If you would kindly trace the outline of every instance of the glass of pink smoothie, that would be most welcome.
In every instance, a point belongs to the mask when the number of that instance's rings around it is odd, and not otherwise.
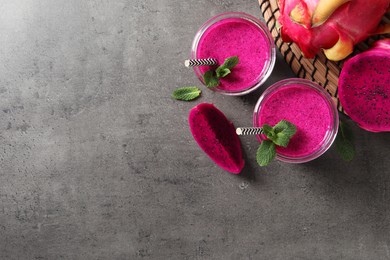
[[[261,127],[264,123],[273,126],[283,119],[291,122],[297,127],[297,131],[290,141],[286,148],[277,146],[276,150],[277,152],[276,158],[284,162],[297,163],[301,163],[310,161],[322,155],[332,144],[337,134],[339,121],[337,107],[329,94],[320,85],[308,80],[295,78],[280,81],[268,88],[260,97],[255,107],[253,118],[253,123],[255,127]],[[267,137],[260,135],[258,137],[260,142]]]
[[[220,79],[220,85],[212,90],[228,95],[243,95],[255,90],[264,83],[271,73],[275,63],[275,58],[276,52],[274,42],[272,37],[266,26],[258,19],[248,14],[240,12],[229,12],[220,14],[208,20],[198,31],[192,43],[191,59],[200,59],[213,58],[217,59],[219,65],[223,64],[225,59],[232,56],[238,56],[239,60],[238,65],[233,68],[231,73],[225,77]],[[203,74],[211,68],[210,66],[193,67],[199,80],[204,84]]]

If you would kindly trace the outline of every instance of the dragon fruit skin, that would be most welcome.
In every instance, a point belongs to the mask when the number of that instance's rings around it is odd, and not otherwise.
[[[390,131],[390,38],[378,41],[368,50],[349,59],[344,64],[339,79],[338,92],[340,102],[346,113],[363,129],[373,132],[385,132]]]
[[[293,41],[299,46],[305,57],[312,58],[323,48],[328,59],[337,61],[345,58],[352,53],[354,45],[362,41],[372,34],[379,33],[387,33],[389,28],[388,26],[384,32],[377,29],[382,17],[386,12],[390,4],[389,0],[318,0],[279,0],[280,15],[279,22],[281,25],[281,34],[283,41],[288,42]]]
[[[244,166],[244,161],[242,157],[242,152],[240,140],[235,131],[234,125],[227,119],[225,115],[212,104],[202,103],[191,109],[188,117],[191,132],[195,140],[205,153],[219,166],[223,169],[232,173],[236,174],[240,173]]]

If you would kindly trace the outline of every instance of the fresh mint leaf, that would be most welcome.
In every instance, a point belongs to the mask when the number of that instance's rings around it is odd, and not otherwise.
[[[272,136],[268,137],[271,140],[277,145],[280,146],[287,147],[288,144],[292,136],[296,133],[296,126],[286,120],[281,120],[273,127]]]
[[[256,156],[257,163],[261,166],[266,166],[276,155],[276,145],[278,146],[287,147],[288,144],[293,135],[296,133],[296,126],[293,124],[285,120],[281,120],[273,127],[267,124],[263,124],[262,129],[268,140],[264,140],[260,145],[257,151]]]
[[[275,143],[276,139],[277,139],[277,135],[274,130],[270,125],[266,124],[265,124],[262,126],[264,133],[268,139]]]
[[[214,71],[213,70],[209,70],[208,72],[207,70],[203,76],[204,81],[207,87],[212,88],[217,87],[219,84],[219,80],[217,76],[216,76]]]
[[[286,120],[280,120],[273,128],[276,134],[281,133],[289,137],[292,137],[296,132],[296,126],[288,121]]]
[[[351,129],[348,124],[347,124],[340,120],[339,125],[338,132],[335,140],[336,150],[342,159],[346,161],[352,161],[355,155],[354,137]]]
[[[274,135],[273,130],[273,129],[270,125],[266,124],[265,124],[262,126],[264,134],[268,137],[268,136],[272,136]]]
[[[186,87],[182,87],[177,89],[173,91],[172,96],[174,99],[179,100],[188,101],[192,100],[196,98],[201,94],[201,90],[197,87],[193,86],[190,86]]]
[[[267,165],[275,158],[276,154],[276,149],[275,145],[272,141],[268,140],[263,140],[260,145],[257,151],[256,156],[257,163],[261,166],[265,166]]]
[[[213,77],[213,72],[214,74],[213,70],[209,70],[205,72],[203,76],[203,79],[206,85],[210,82],[212,77]]]
[[[233,56],[228,58],[227,58],[221,66],[222,67],[230,69],[236,66],[239,62],[239,58],[237,56]]]
[[[212,88],[217,87],[220,83],[219,79],[225,77],[229,74],[231,73],[231,69],[238,64],[239,60],[237,56],[233,56],[226,59],[225,59],[224,63],[214,70],[212,69],[208,71],[205,72],[203,76],[204,81],[207,87]]]
[[[222,67],[218,67],[216,70],[216,74],[217,78],[221,78],[226,76],[231,73],[231,70],[227,68]]]
[[[277,133],[276,136],[273,141],[276,145],[284,147],[287,147],[288,144],[291,138],[291,137],[281,132],[279,133]]]

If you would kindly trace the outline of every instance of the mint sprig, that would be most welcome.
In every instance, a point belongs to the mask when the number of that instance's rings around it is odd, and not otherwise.
[[[277,123],[274,127],[271,127],[267,125],[265,125],[266,127],[263,126],[263,130],[267,137],[269,139],[279,146],[285,147],[288,145],[289,141],[296,131],[296,127],[291,123],[285,120],[281,120],[281,121]]]
[[[177,100],[188,101],[193,100],[200,96],[201,92],[201,91],[198,87],[192,86],[189,86],[185,87],[178,88],[172,92],[172,97]]]
[[[262,127],[264,133],[269,140],[263,140],[260,145],[257,151],[256,156],[256,160],[260,166],[266,166],[275,158],[276,154],[276,146],[288,147],[287,146],[290,140],[296,132],[296,126],[288,121],[286,120],[281,120],[273,127],[265,123]]]
[[[231,73],[231,69],[236,66],[239,62],[239,60],[237,56],[233,56],[226,59],[225,59],[224,63],[215,69],[211,69],[205,72],[203,76],[204,81],[207,87],[212,88],[217,87],[220,83],[219,79],[225,77]]]
[[[260,145],[257,151],[256,156],[257,163],[261,166],[265,166],[267,165],[275,158],[276,154],[276,149],[275,145],[272,141],[268,140],[263,140]]]
[[[335,140],[336,150],[341,158],[346,161],[352,161],[355,155],[355,149],[353,132],[348,124],[340,120],[339,122],[339,126],[337,135]]]
[[[228,58],[224,60],[224,62],[220,67],[231,69],[236,66],[239,62],[239,60],[238,56],[233,56]]]
[[[218,67],[216,70],[216,74],[217,78],[221,78],[226,76],[231,73],[231,70],[227,68],[222,67]]]
[[[207,70],[203,76],[204,81],[207,87],[212,88],[217,87],[219,84],[219,78],[216,76],[215,71],[211,70],[208,71]]]

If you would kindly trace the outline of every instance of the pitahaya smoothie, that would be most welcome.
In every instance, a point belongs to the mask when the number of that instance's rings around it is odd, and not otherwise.
[[[295,162],[303,162],[311,160],[318,157],[328,149],[334,140],[337,132],[338,124],[338,113],[335,105],[328,94],[319,86],[307,80],[297,79],[292,80],[284,80],[270,87],[261,97],[256,107],[254,121],[255,126],[260,126],[267,124],[273,126],[283,119],[292,123],[297,126],[297,131],[290,141],[286,148],[277,146],[277,150],[278,158],[284,161]]]
[[[225,93],[236,94],[246,94],[258,87],[266,80],[272,70],[275,61],[275,49],[272,38],[266,28],[260,21],[253,17],[243,13],[225,13],[212,19],[205,24],[201,29],[201,33],[196,37],[193,49],[193,58],[199,59],[210,58],[216,58],[219,64],[223,63],[225,59],[234,56],[238,56],[239,62],[232,70],[231,74],[225,77],[220,79],[220,85],[215,89]],[[209,66],[201,66],[194,68],[200,78],[207,71],[212,68]]]

